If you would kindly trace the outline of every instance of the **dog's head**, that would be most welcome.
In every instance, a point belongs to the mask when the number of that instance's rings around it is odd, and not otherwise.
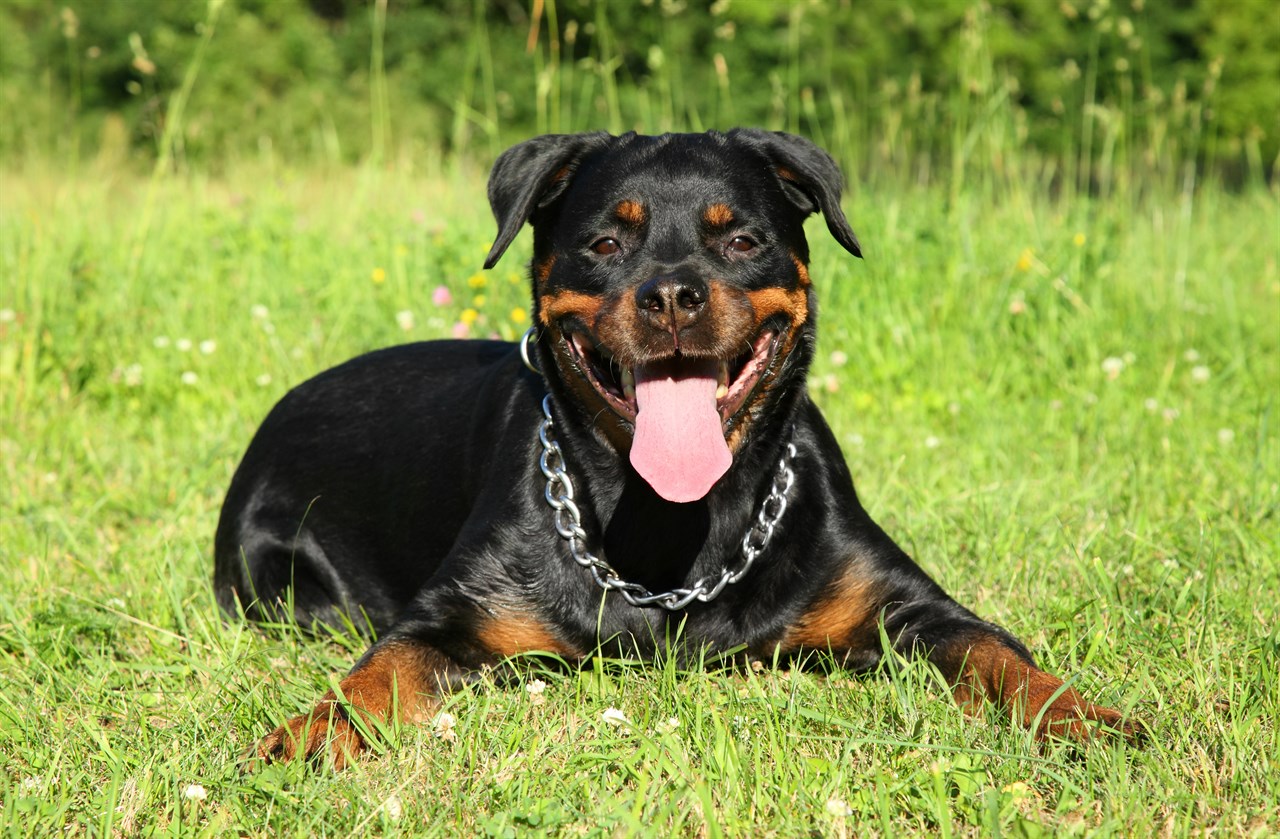
[[[676,502],[700,499],[728,469],[764,411],[802,383],[812,352],[814,309],[803,220],[820,210],[833,236],[852,254],[860,255],[858,242],[840,208],[841,176],[831,157],[807,140],[787,134],[739,129],[725,133],[612,136],[604,133],[540,136],[512,148],[497,159],[488,192],[500,230],[485,265],[494,265],[527,220],[534,226],[533,281],[535,323],[540,332],[540,352],[551,387],[580,407],[604,442],[626,457],[659,495]]]

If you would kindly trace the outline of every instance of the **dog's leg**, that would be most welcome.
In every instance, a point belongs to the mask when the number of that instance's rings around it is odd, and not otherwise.
[[[267,762],[291,760],[299,755],[308,758],[323,757],[326,750],[335,768],[341,769],[368,745],[360,730],[394,721],[411,722],[426,720],[439,704],[439,697],[461,681],[465,671],[456,661],[425,642],[412,639],[390,638],[375,645],[339,684],[337,691],[330,690],[310,712],[293,718],[259,741],[255,750],[258,758]]]
[[[1116,711],[1087,701],[1080,693],[1056,677],[1038,668],[1026,648],[1005,630],[981,620],[955,602],[913,565],[895,563],[891,573],[867,574],[852,570],[832,582],[819,600],[791,624],[781,644],[783,652],[793,655],[802,650],[828,650],[854,668],[872,668],[882,656],[881,628],[896,652],[909,656],[923,655],[938,668],[952,687],[955,700],[968,711],[978,711],[984,699],[993,702],[1041,737],[1056,736],[1083,742],[1105,732],[1116,732],[1132,742],[1142,738],[1142,728]]]
[[[978,712],[984,699],[993,702],[1042,738],[1057,737],[1085,742],[1097,736],[1114,733],[1134,742],[1142,738],[1142,729],[1115,710],[1089,702],[1073,687],[1064,684],[1062,680],[1038,668],[1025,648],[1002,631],[988,625],[958,628],[958,632],[935,645],[928,655],[952,685],[955,700],[969,712]]]
[[[339,770],[369,746],[366,736],[385,724],[426,722],[438,709],[442,698],[485,669],[498,666],[511,657],[527,653],[546,653],[567,661],[579,659],[582,653],[561,639],[555,629],[535,613],[492,594],[490,606],[479,610],[446,585],[422,594],[387,636],[374,645],[339,683],[336,691],[329,691],[311,711],[293,718],[257,743],[255,757],[266,762],[287,761],[300,757],[329,760]]]

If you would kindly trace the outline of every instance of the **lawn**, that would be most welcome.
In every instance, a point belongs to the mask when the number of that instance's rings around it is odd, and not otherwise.
[[[518,336],[527,324],[527,233],[493,272],[478,270],[494,233],[478,167],[301,169],[243,163],[217,178],[191,174],[150,179],[87,163],[71,172],[40,164],[0,174],[0,701],[0,801],[7,835],[66,835],[734,835],[1270,835],[1280,831],[1280,461],[1276,413],[1280,384],[1280,210],[1266,188],[1129,191],[1103,200],[1019,188],[949,189],[883,179],[851,189],[844,202],[867,258],[852,260],[812,221],[813,276],[821,297],[819,357],[809,383],[840,439],[866,507],[956,598],[1025,639],[1048,670],[1070,676],[1087,695],[1147,720],[1153,734],[1145,748],[1040,746],[999,719],[966,718],[928,667],[898,663],[870,677],[781,671],[705,673],[598,660],[572,674],[529,669],[515,686],[480,685],[451,700],[452,723],[394,729],[381,751],[342,774],[285,764],[242,775],[236,760],[262,733],[309,704],[364,648],[355,638],[313,639],[225,623],[210,594],[212,536],[223,490],[258,421],[290,386],[365,349],[454,334]]]

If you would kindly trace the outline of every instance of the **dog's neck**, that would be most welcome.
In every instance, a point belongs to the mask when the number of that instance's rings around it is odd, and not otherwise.
[[[538,467],[547,480],[546,497],[556,512],[556,527],[569,546],[572,558],[590,572],[602,587],[618,589],[632,605],[655,605],[678,610],[696,598],[706,602],[719,595],[726,585],[743,577],[771,541],[774,528],[785,513],[788,495],[795,479],[791,464],[795,454],[791,427],[778,436],[783,453],[772,469],[755,462],[731,471],[718,486],[697,502],[675,503],[661,498],[617,452],[599,458],[603,464],[570,474],[572,458],[555,434],[550,395],[543,402],[544,419],[538,434],[543,449]],[[770,476],[772,484],[761,494],[751,477]],[[590,492],[593,477],[604,477],[594,483],[600,492]],[[591,440],[590,435],[576,434],[577,441]]]

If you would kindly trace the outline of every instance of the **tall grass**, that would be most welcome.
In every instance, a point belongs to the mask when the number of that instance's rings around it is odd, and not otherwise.
[[[1074,97],[1060,103],[1061,145],[1055,153],[1030,151],[1027,116],[1018,104],[1019,80],[994,64],[989,46],[990,8],[975,3],[964,18],[959,79],[944,92],[924,92],[920,78],[874,80],[838,78],[829,69],[826,88],[820,91],[800,85],[800,64],[822,62],[841,47],[829,32],[805,30],[807,6],[798,2],[789,7],[784,64],[769,79],[739,78],[721,56],[713,56],[712,67],[688,67],[664,30],[648,51],[646,83],[619,77],[620,65],[606,4],[598,4],[595,24],[599,53],[579,63],[563,56],[554,0],[534,3],[535,22],[529,40],[541,131],[561,133],[605,127],[614,132],[635,128],[652,132],[728,127],[737,123],[732,105],[735,86],[771,84],[777,93],[769,128],[803,133],[832,149],[860,184],[889,178],[897,187],[904,179],[927,188],[944,182],[952,197],[978,189],[1002,193],[1023,189],[1051,191],[1069,202],[1082,195],[1130,200],[1147,191],[1162,196],[1193,191],[1205,160],[1212,159],[1216,141],[1213,124],[1206,119],[1222,69],[1221,59],[1210,62],[1200,95],[1190,99],[1185,82],[1163,90],[1155,82],[1150,59],[1139,39],[1128,57],[1116,60],[1122,70],[1121,94],[1115,101],[1098,99],[1099,39],[1116,24],[1113,18],[1091,14],[1092,47],[1088,55],[1063,67]],[[719,93],[715,113],[701,113],[681,95],[685,78],[714,78]],[[1247,178],[1253,186],[1265,183],[1267,172],[1254,139]],[[564,106],[575,98],[580,107]]]

